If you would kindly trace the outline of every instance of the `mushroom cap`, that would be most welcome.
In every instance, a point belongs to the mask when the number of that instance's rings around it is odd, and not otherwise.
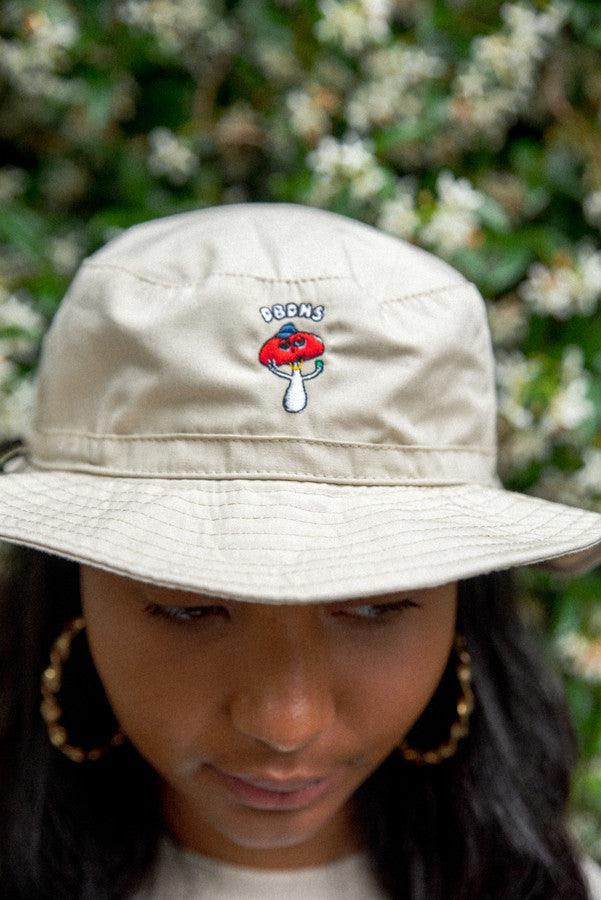
[[[259,352],[259,359],[262,364],[267,365],[271,359],[278,365],[288,364],[302,360],[308,360],[320,355],[324,352],[324,344],[320,337],[310,332],[300,331],[289,321],[279,329],[278,333],[264,343]]]

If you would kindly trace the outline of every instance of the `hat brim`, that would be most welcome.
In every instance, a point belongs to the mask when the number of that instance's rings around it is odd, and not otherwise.
[[[184,589],[216,597],[262,603],[296,603],[327,602],[434,586],[492,571],[530,564],[566,574],[582,574],[601,564],[601,514],[520,493],[474,484],[427,486],[371,486],[278,480],[218,480],[175,478],[111,477],[84,472],[40,470],[26,463],[25,468],[0,475],[0,538],[161,586]]]

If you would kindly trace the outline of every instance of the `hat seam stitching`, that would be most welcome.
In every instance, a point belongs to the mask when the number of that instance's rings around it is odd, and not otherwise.
[[[495,539],[497,535],[506,530],[509,532],[503,536],[511,536],[516,537],[516,526],[521,526],[521,522],[529,520],[530,516],[524,516],[521,520],[506,524],[501,522],[484,523],[475,515],[472,521],[466,524],[477,524],[482,531],[486,531],[489,538]],[[80,516],[80,523],[85,527],[88,522],[95,518],[99,519],[104,511],[111,513],[115,510],[113,503],[113,507],[103,511],[99,510],[90,511],[88,498],[79,498],[78,494],[71,491],[66,491],[67,496],[76,500],[81,499],[77,511]],[[555,511],[543,522],[539,522],[527,529],[519,527],[519,538],[536,541],[536,537],[531,536],[542,528],[548,529],[550,524],[555,529],[554,523],[559,519],[566,518],[563,510]],[[269,518],[280,519],[278,515],[270,517],[266,511],[262,510],[260,516],[237,516],[231,513],[229,517],[230,522],[253,520],[258,521],[264,521]],[[439,530],[440,522],[435,525],[429,520],[419,522],[419,532],[424,535],[430,532]],[[127,519],[112,518],[111,523],[105,522],[105,531],[115,531],[111,524],[131,524]],[[164,533],[151,529],[145,529],[139,524],[138,529],[140,533],[149,534],[161,537],[168,537]],[[55,509],[53,513],[48,516],[43,513],[44,506],[40,505],[35,510],[35,514],[43,519],[50,519],[55,512],[60,514],[61,510]],[[585,510],[580,510],[581,515],[576,517],[572,523],[572,528],[587,518]],[[169,524],[145,511],[144,516],[146,521],[152,520],[164,525]],[[210,521],[205,517],[197,516],[191,511],[184,514],[189,518],[201,521]],[[545,535],[547,539],[556,537],[561,533],[562,524],[559,529]],[[507,506],[494,510],[494,515],[502,515],[508,508]],[[449,515],[440,514],[445,523],[454,517],[449,509]],[[259,531],[255,530],[252,535],[270,535],[271,531]],[[371,543],[382,539],[381,532],[377,538],[368,537],[367,541]],[[385,525],[394,525],[396,520],[392,518],[381,523]],[[187,542],[180,537],[178,541],[178,547],[183,543],[188,543],[193,546],[194,540]],[[369,510],[359,520],[367,520],[373,511]],[[361,532],[361,528],[350,533],[354,537]],[[15,499],[19,499],[19,493],[9,495]],[[78,504],[71,504],[70,509],[77,508]],[[385,537],[395,536],[393,531]],[[593,547],[599,540],[595,539]],[[169,511],[169,507],[162,507]],[[58,499],[52,495],[53,500]],[[463,526],[463,521],[458,527]],[[254,506],[251,502],[248,506]],[[257,508],[262,508],[257,504]],[[418,523],[413,523],[416,527]],[[124,510],[116,510],[120,512]]]
[[[155,278],[149,275],[131,270],[124,266],[112,263],[106,263],[84,260],[81,264],[91,269],[106,269],[123,272],[140,280],[167,287],[195,286],[204,283],[210,276],[242,277],[277,283],[296,283],[331,280],[342,280],[355,281],[351,275],[316,276],[303,278],[273,278],[266,276],[260,276],[244,273],[211,271],[206,278],[193,281],[179,281],[169,282]]]
[[[344,448],[363,450],[367,452],[398,453],[405,455],[412,453],[443,453],[447,455],[467,454],[474,456],[487,456],[494,457],[496,452],[492,449],[475,447],[406,447],[401,444],[389,444],[385,445],[373,444],[348,444],[342,443],[320,444],[316,441],[304,441],[303,443],[312,446],[325,446],[333,449]],[[137,443],[152,444],[164,444],[167,440],[139,439]],[[100,443],[110,443],[100,438]],[[282,439],[281,443],[286,443]]]
[[[258,281],[273,283],[301,283],[325,281],[345,280],[356,282],[356,278],[352,275],[337,275],[290,278],[278,278],[266,276],[261,276],[239,272],[225,272],[217,271],[211,273],[208,277],[215,276],[249,278]],[[101,263],[84,260],[82,264],[88,268],[105,269],[120,271],[140,280],[167,287],[176,287],[195,286],[204,283],[207,279],[202,279],[195,281],[181,281],[167,282],[113,263]],[[414,293],[385,299],[379,302],[379,306],[421,296],[427,296],[456,287],[472,286],[477,289],[475,284],[469,280],[464,279]]]
[[[475,548],[486,547],[486,552],[488,553],[498,548],[492,546],[491,541],[498,545],[499,549],[506,547],[505,541],[495,541],[496,534],[488,534],[485,540],[480,541],[472,537],[471,540],[470,550]],[[183,555],[185,559],[185,552],[178,552],[171,546],[168,547],[158,546],[158,542],[155,542],[152,554],[146,554],[139,550],[140,554],[146,556],[151,556],[151,558],[156,559],[156,555],[157,549],[173,554],[177,556]],[[324,561],[320,560],[318,564],[321,568],[321,573],[323,576],[323,571],[327,569],[335,569],[339,561],[340,560],[329,560],[329,565]],[[539,543],[536,538],[530,536],[532,532],[525,535],[520,535],[521,539],[525,539],[529,544],[538,549]],[[203,565],[203,570],[205,573],[218,571],[218,575],[223,567],[213,568],[205,561]],[[434,547],[421,553],[420,560],[425,558],[440,551]],[[122,538],[122,532],[118,529],[112,528],[105,524],[104,529],[106,533],[113,533]],[[244,565],[247,569],[253,566],[264,566],[263,562],[254,562],[247,559]],[[356,559],[363,556],[368,556],[374,552],[370,549],[361,554],[352,553],[352,558]],[[431,562],[433,566],[439,566],[448,564],[448,560],[444,560],[437,563]],[[161,533],[150,531],[149,533],[156,537],[161,538],[166,536]],[[547,540],[556,538],[557,532],[556,532],[551,535],[544,535]],[[584,549],[595,547],[599,540],[595,540]],[[565,553],[574,553],[579,552],[576,550],[570,550],[558,555],[565,555]],[[234,549],[239,550],[237,549],[243,550],[243,547],[239,547],[235,548],[227,548],[228,553]],[[85,551],[78,548],[75,548],[74,552],[80,554]],[[367,538],[367,543],[375,543],[377,539],[373,539]],[[422,529],[425,532],[437,530],[433,527],[431,528]],[[24,519],[28,522],[33,522],[38,521],[35,519]],[[138,540],[135,536],[129,535],[130,539],[137,541]],[[430,541],[430,537],[424,538],[424,543]],[[269,546],[264,548],[262,547],[254,549],[273,549]],[[54,514],[60,514],[60,511],[54,509]],[[574,533],[573,540],[579,540]],[[139,542],[144,544],[144,539],[140,538]],[[113,548],[118,546],[117,542],[115,541]],[[321,580],[324,582],[328,580],[327,577]],[[355,576],[350,575],[346,578],[351,578]],[[270,532],[264,532],[264,534],[270,534]],[[503,537],[509,537],[509,535],[503,535]],[[122,558],[128,560],[127,556]],[[361,543],[366,543],[364,539]],[[414,543],[420,542],[422,541],[414,541]],[[329,580],[333,580],[331,575]],[[69,552],[64,550],[61,552]],[[344,576],[342,576],[342,580],[344,580]],[[544,559],[549,558],[545,556]],[[336,577],[334,580],[338,580]]]
[[[32,463],[47,472],[75,471],[83,474],[104,475],[114,478],[130,478],[139,477],[148,479],[191,480],[200,480],[247,479],[251,476],[256,476],[257,480],[285,480],[296,481],[300,479],[312,483],[338,484],[346,486],[420,486],[429,487],[474,484],[480,485],[482,482],[467,482],[464,478],[457,481],[458,476],[452,481],[445,481],[440,478],[435,480],[413,479],[407,476],[401,476],[401,479],[369,476],[350,476],[339,473],[318,473],[302,471],[297,472],[261,470],[238,470],[234,471],[212,470],[201,472],[194,471],[178,473],[156,471],[158,470],[125,469],[117,471],[89,463],[87,468],[65,469],[61,466],[44,466],[33,458]]]
[[[376,451],[399,450],[414,452],[449,452],[478,453],[488,455],[495,455],[495,447],[483,445],[415,445],[388,443],[378,444],[371,442],[351,442],[294,436],[230,435],[220,435],[196,433],[178,433],[154,436],[119,434],[101,434],[58,429],[36,429],[35,432],[40,435],[57,436],[61,435],[86,438],[100,442],[113,442],[162,443],[175,440],[194,441],[198,440],[219,442],[238,441],[281,443],[297,444],[299,441],[305,444],[330,447],[345,447],[367,449]]]
[[[424,296],[428,296],[457,287],[464,287],[471,286],[477,289],[475,284],[468,280],[460,280],[437,287],[428,289],[423,291],[419,291],[412,294],[401,295],[396,297],[387,298],[379,302],[379,306],[380,308],[388,304]]]
[[[351,275],[331,275],[289,278],[279,278],[268,276],[261,276],[247,273],[237,272],[222,272],[218,271],[211,274],[229,277],[237,277],[250,278],[259,281],[263,281],[273,283],[296,283],[331,280],[357,280]]]

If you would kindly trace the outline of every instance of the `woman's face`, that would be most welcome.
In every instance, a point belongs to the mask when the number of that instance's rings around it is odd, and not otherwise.
[[[235,864],[259,868],[292,868],[322,864],[359,849],[351,802],[354,792],[398,745],[426,707],[443,674],[452,646],[456,621],[457,581],[438,587],[319,604],[262,604],[223,600],[181,589],[164,588],[82,564],[80,570],[82,608],[92,657],[122,731],[161,778],[164,813],[173,837],[189,849]],[[300,799],[293,808],[271,808],[275,803],[231,789],[217,770],[252,777],[291,779],[307,776],[334,776],[330,787],[318,797]],[[175,616],[170,619],[151,613],[158,608]]]

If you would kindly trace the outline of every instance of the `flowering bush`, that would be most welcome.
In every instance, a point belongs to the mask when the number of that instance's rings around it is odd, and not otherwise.
[[[499,472],[507,488],[601,512],[601,5],[585,0],[503,2],[466,0],[120,0],[78,4],[64,0],[6,0],[0,12],[0,52],[2,159],[0,170],[0,447],[29,432],[34,378],[41,339],[81,259],[132,223],[212,204],[248,200],[290,201],[323,206],[368,222],[443,256],[478,285],[486,301],[497,359]],[[575,781],[573,824],[589,853],[601,859],[601,577],[594,573],[557,584],[549,575],[522,570],[523,612],[542,628],[564,680],[582,742],[582,764]]]

